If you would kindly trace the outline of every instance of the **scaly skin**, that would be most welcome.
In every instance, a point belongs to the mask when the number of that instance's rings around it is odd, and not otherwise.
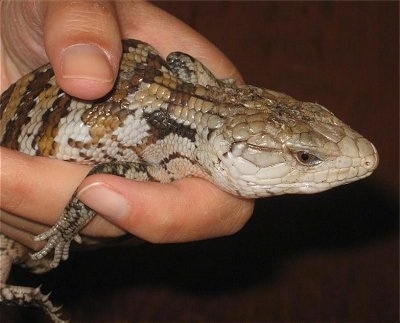
[[[282,93],[247,85],[237,86],[232,80],[218,80],[199,62],[184,53],[170,53],[165,62],[152,47],[139,41],[125,40],[122,45],[124,50],[118,79],[114,88],[105,99],[94,102],[85,102],[69,96],[58,87],[51,67],[46,65],[25,76],[2,94],[0,106],[1,117],[0,138],[1,145],[31,155],[45,156],[94,166],[91,173],[109,173],[140,181],[156,181],[166,183],[189,176],[201,177],[209,180],[225,191],[247,198],[257,198],[289,193],[316,193],[369,176],[378,165],[378,153],[373,145],[319,104],[298,101]],[[48,231],[38,236],[36,240],[47,240],[47,245],[28,261],[25,252],[17,253],[3,247],[0,258],[7,269],[11,263],[22,262],[34,270],[36,261],[47,270],[57,266],[61,259],[67,259],[70,242],[79,238],[78,233],[94,216],[95,212],[84,205],[74,195],[56,225]],[[9,270],[4,270],[2,277],[2,300],[18,303],[24,302],[31,305],[35,288],[28,292],[5,284]],[[41,293],[38,302],[55,320],[59,320],[58,312]],[[17,244],[2,236],[4,244],[18,250]],[[53,260],[47,263],[43,261],[54,250]]]

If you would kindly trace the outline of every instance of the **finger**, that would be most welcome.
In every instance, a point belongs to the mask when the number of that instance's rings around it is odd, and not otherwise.
[[[0,210],[0,215],[1,225],[6,224],[13,227],[26,232],[30,234],[31,236],[39,234],[47,230],[49,227],[39,223],[31,221],[25,218],[18,216],[14,215],[3,210]],[[4,229],[0,226],[0,231]]]
[[[25,219],[20,217],[15,216],[4,211],[0,210],[0,233],[7,236],[12,239],[28,247],[33,250],[38,251],[43,248],[46,242],[39,241],[33,241],[33,236],[37,234],[45,231],[48,227],[39,224]]]
[[[187,25],[175,17],[147,2],[131,2],[121,1],[116,3],[116,9],[120,22],[122,38],[136,38],[144,41],[152,45],[165,57],[171,52],[176,51],[181,51],[189,54],[195,57],[205,65],[214,73],[217,78],[233,78],[242,84],[243,80],[239,72],[233,64],[220,50],[204,37]]]
[[[117,76],[121,52],[121,46],[119,28],[115,11],[113,6],[110,2],[100,1],[49,1],[47,7],[44,22],[44,41],[47,54],[55,72],[58,84],[69,94],[84,99],[96,99],[103,96],[110,91]]]
[[[4,211],[1,215],[1,220],[16,229],[30,232],[36,235],[46,230],[39,224],[42,223],[49,225],[53,225],[62,213],[69,200],[76,188],[89,171],[91,167],[40,157],[32,157],[15,151],[0,147],[0,164],[1,178],[0,203],[0,208]],[[98,237],[112,237],[119,236],[125,232],[100,217],[96,217],[83,232]],[[8,217],[3,221],[4,214],[17,214],[26,218],[28,222],[20,222],[13,218]],[[30,223],[38,224],[31,227]]]
[[[50,159],[43,157],[32,157],[18,152],[3,148],[0,148],[1,193],[0,196],[0,208],[10,213],[26,217],[31,220],[48,224],[53,224],[62,211],[78,185],[86,175],[90,168],[86,166]]]
[[[78,197],[87,205],[112,222],[141,238],[153,242],[175,242],[190,241],[232,234],[238,231],[248,220],[253,210],[254,202],[250,200],[244,200],[233,196],[220,190],[208,181],[191,178],[181,180],[171,184],[151,183],[144,182],[140,183],[109,175],[95,175],[85,179],[78,190]]]
[[[242,227],[252,212],[253,202],[236,198],[217,189],[213,184],[197,179],[187,179],[168,185],[156,183],[139,183],[108,175],[96,175],[88,178],[84,181],[81,187],[94,183],[100,178],[105,185],[112,185],[115,191],[123,193],[133,207],[133,216],[114,219],[108,217],[107,219],[144,239],[152,241],[178,241],[195,240],[234,233]],[[85,166],[39,157],[34,158],[8,149],[1,148],[1,209],[23,216],[33,221],[50,225],[54,223],[63,210],[78,183],[84,178],[89,169]],[[83,232],[95,236],[118,236],[124,232],[100,217],[96,217]],[[103,207],[108,208],[97,201],[100,197],[95,197],[94,201],[88,201],[88,205],[98,211],[104,213]],[[29,231],[35,234],[39,231],[32,227]],[[106,196],[107,201],[112,204],[114,199]],[[19,227],[14,221],[12,225]],[[22,177],[21,174],[30,174]]]
[[[43,45],[41,37],[42,33],[41,28],[42,23],[41,14],[44,2],[26,1],[1,1],[0,5],[1,25],[1,58],[0,62],[1,78],[1,91],[3,91],[12,83],[16,81],[23,75],[44,64],[48,61]]]

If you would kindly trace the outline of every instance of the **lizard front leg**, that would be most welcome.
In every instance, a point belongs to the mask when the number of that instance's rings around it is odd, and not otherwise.
[[[75,192],[60,218],[54,226],[47,231],[35,237],[35,241],[42,241],[47,240],[47,244],[39,251],[30,256],[35,260],[42,259],[54,250],[53,260],[50,265],[53,268],[57,267],[61,260],[65,260],[68,258],[70,245],[73,239],[80,243],[81,240],[78,234],[93,218],[97,213],[87,206],[78,199]],[[125,177],[131,179],[146,180],[145,169],[142,164],[136,163],[104,163],[96,166],[91,170],[87,176],[98,173],[105,173]]]

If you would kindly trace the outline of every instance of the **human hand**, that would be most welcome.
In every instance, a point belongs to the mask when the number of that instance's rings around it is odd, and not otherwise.
[[[170,52],[179,50],[188,53],[202,61],[218,78],[234,78],[241,82],[240,75],[227,58],[205,39],[180,21],[146,2],[100,2],[96,1],[52,2],[23,2],[12,1],[1,3],[1,39],[2,43],[1,78],[2,91],[24,74],[50,60],[55,71],[58,83],[69,94],[85,99],[94,99],[105,95],[112,87],[117,74],[121,49],[120,38],[136,38],[152,44],[164,57]],[[82,233],[94,236],[116,236],[123,232],[120,227],[146,240],[154,242],[175,242],[195,240],[231,234],[240,229],[252,214],[254,202],[238,198],[223,192],[207,181],[191,178],[168,184],[135,182],[119,177],[101,174],[85,178],[79,187],[81,200],[105,217],[96,217]],[[75,189],[89,171],[89,167],[41,157],[32,157],[1,148],[1,204],[2,214],[0,231],[36,250],[41,246],[32,242],[31,235],[40,233],[56,221]],[[104,199],[104,193],[107,188],[111,190]],[[105,218],[118,226],[111,226]]]

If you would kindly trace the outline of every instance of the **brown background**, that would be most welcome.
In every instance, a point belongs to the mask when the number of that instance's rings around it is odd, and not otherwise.
[[[322,103],[377,145],[381,160],[379,169],[368,179],[318,195],[304,196],[288,196],[259,200],[253,217],[245,228],[235,236],[190,244],[157,246],[145,245],[131,249],[118,248],[91,252],[78,252],[60,268],[42,277],[32,276],[18,269],[13,278],[31,285],[44,281],[44,291],[54,290],[53,296],[73,321],[90,322],[169,321],[398,321],[398,195],[399,101],[398,2],[163,2],[157,4],[192,26],[222,49],[238,67],[248,83],[286,92],[297,98]],[[38,310],[9,308],[2,306],[2,321],[43,321],[44,317]]]

